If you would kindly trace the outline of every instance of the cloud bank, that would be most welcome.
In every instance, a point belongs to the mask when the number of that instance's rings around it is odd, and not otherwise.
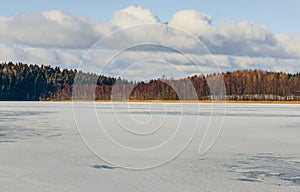
[[[300,53],[300,36],[290,36],[282,34],[273,34],[266,26],[254,24],[248,21],[244,21],[237,23],[222,23],[214,26],[212,16],[193,10],[186,10],[175,13],[167,23],[163,23],[150,10],[139,7],[131,6],[114,13],[108,22],[96,22],[86,17],[76,17],[59,10],[52,10],[40,13],[21,14],[14,16],[0,16],[0,61],[8,61],[55,65],[63,67],[78,67],[83,58],[88,63],[94,63],[94,67],[101,68],[109,60],[111,55],[105,53],[113,53],[117,50],[124,49],[128,45],[140,45],[149,42],[153,42],[159,45],[162,41],[174,50],[159,46],[136,46],[112,59],[107,71],[108,75],[113,75],[117,76],[125,70],[130,74],[135,74],[134,78],[138,78],[137,68],[128,67],[126,63],[148,60],[154,64],[152,66],[143,61],[138,64],[140,68],[144,67],[144,73],[156,71],[159,76],[161,71],[174,76],[171,68],[184,71],[188,75],[200,72],[197,66],[193,66],[189,60],[176,50],[180,50],[197,61],[204,72],[212,72],[216,69],[213,63],[217,62],[222,71],[251,68],[257,68],[271,70],[281,70],[289,72],[295,72],[299,69]],[[100,49],[100,53],[91,51],[90,47]],[[169,69],[165,67],[166,63],[170,63]],[[97,42],[101,42],[101,47],[97,47]],[[133,27],[144,24],[146,27]],[[213,60],[210,53],[214,56]]]

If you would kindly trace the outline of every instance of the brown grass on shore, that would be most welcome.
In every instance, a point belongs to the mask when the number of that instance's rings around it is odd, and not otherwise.
[[[127,100],[118,100],[114,101],[110,100],[94,100],[96,101],[88,100],[65,100],[63,101],[53,101],[56,102],[132,102],[143,103],[141,102],[152,103],[156,103],[154,102],[160,103],[158,102],[167,103],[221,103],[240,104],[300,104],[300,101],[248,101],[244,100],[240,101],[234,100]]]

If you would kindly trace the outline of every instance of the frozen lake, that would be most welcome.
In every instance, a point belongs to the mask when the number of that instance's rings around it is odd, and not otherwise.
[[[210,191],[240,191],[244,192],[261,191],[300,191],[300,105],[241,104],[213,105],[209,104],[177,103],[77,103],[73,106],[71,102],[0,102],[0,192],[16,192],[20,191],[37,192],[54,192],[61,191],[65,192],[100,191],[130,192],[155,191],[169,192]]]

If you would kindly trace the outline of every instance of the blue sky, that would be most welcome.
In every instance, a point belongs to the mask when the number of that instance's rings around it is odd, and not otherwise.
[[[212,16],[214,25],[223,22],[239,22],[244,20],[248,20],[253,23],[267,25],[272,32],[277,33],[292,34],[290,35],[300,34],[300,25],[298,25],[300,16],[300,1],[296,0],[275,1],[269,0],[254,0],[250,1],[242,0],[189,0],[182,1],[166,0],[153,0],[149,1],[135,0],[112,0],[108,1],[90,0],[6,0],[1,2],[1,15],[15,15],[21,13],[26,13],[39,12],[47,10],[57,9],[62,10],[76,16],[88,16],[93,18],[97,21],[102,21],[109,20],[112,13],[130,5],[134,5],[149,9],[162,21],[168,21],[176,11],[187,9],[194,9]]]
[[[0,62],[8,61],[51,65],[66,68],[77,68],[81,62],[83,58],[89,58],[89,65],[93,71],[106,63],[108,58],[114,54],[116,50],[126,50],[131,44],[162,44],[186,54],[201,65],[202,71],[211,72],[216,72],[215,60],[223,72],[241,69],[259,69],[276,71],[299,72],[300,54],[300,25],[298,25],[300,16],[300,1],[294,0],[279,1],[261,0],[187,0],[183,1],[165,0],[113,0],[107,1],[75,0],[9,0],[1,2],[0,23]],[[170,72],[169,76],[175,77],[183,72],[189,75],[199,73],[197,66],[192,66],[190,62],[181,54],[157,47],[142,47],[120,54],[107,69],[110,76],[118,76],[125,71],[135,79],[154,76],[160,73]],[[106,37],[111,34],[110,40],[104,45],[99,46],[105,55],[90,50],[101,39]],[[183,34],[175,30],[168,30],[173,27],[177,27],[188,33]],[[146,28],[125,28],[140,25]],[[128,64],[139,63],[134,67],[129,67]],[[210,51],[205,53],[202,44]],[[149,27],[149,23],[158,25]],[[91,53],[88,57],[84,57],[86,53]],[[193,37],[188,35],[193,33]],[[174,65],[165,65],[169,63]]]

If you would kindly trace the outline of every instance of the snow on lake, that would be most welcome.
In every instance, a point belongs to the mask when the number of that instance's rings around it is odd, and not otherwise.
[[[29,102],[0,102],[0,192],[12,191],[45,192],[70,191],[74,192],[91,191],[139,192],[146,191],[178,192],[191,191],[244,191],[300,191],[300,105],[229,104],[225,106],[221,104],[161,103],[81,103]]]

